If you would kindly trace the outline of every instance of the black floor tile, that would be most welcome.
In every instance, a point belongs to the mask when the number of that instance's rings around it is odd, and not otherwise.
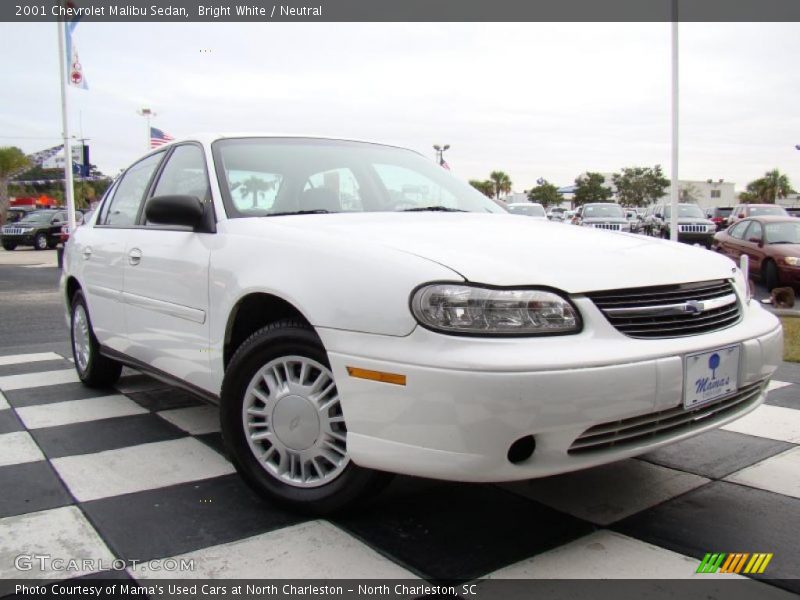
[[[492,486],[434,482],[408,478],[398,478],[389,489],[377,497],[366,508],[332,519],[338,524],[377,550],[425,577],[440,581],[472,579],[577,538],[594,530],[589,523]]]
[[[282,510],[262,499],[249,489],[237,474],[222,477],[92,501],[81,505],[91,522],[116,554],[125,559],[146,560],[171,556],[260,534],[300,522],[308,518]]]
[[[58,402],[106,396],[119,393],[113,388],[94,389],[90,388],[79,382],[71,383],[37,387],[3,392],[10,405],[19,408],[29,406],[48,404]]]
[[[73,369],[74,365],[70,362],[64,359],[54,359],[56,360],[37,361],[7,365],[0,365],[0,376],[5,376],[34,373],[69,369]]]
[[[708,552],[772,552],[774,556],[763,576],[757,578],[773,579],[772,583],[796,592],[800,590],[800,545],[797,540],[800,526],[800,499],[725,482],[717,481],[708,484],[679,497],[617,523],[613,528],[621,533],[700,559]]]
[[[28,463],[0,467],[0,518],[5,517],[55,508],[71,504],[73,500],[47,461]]]
[[[668,446],[644,455],[639,458],[652,463],[714,479],[720,479],[737,471],[791,448],[794,444],[722,430],[714,430]]]
[[[92,453],[185,437],[187,434],[178,428],[153,414],[138,415],[112,418],[73,424],[30,430],[31,434],[47,457],[52,459],[66,456]]]
[[[227,457],[227,452],[225,448],[221,432],[213,432],[209,433],[196,435],[194,437],[209,446],[222,455]]]
[[[166,387],[168,388],[126,393],[127,397],[136,402],[142,407],[155,412],[172,409],[196,406],[202,406],[207,403],[186,391],[172,387]]]
[[[24,427],[12,409],[2,409],[0,412],[0,434],[14,432],[24,430]]]
[[[766,404],[795,409],[800,409],[800,385],[792,385],[770,391],[767,396]]]

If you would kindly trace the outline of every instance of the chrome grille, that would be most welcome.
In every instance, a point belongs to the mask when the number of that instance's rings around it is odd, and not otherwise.
[[[706,333],[730,327],[739,321],[741,315],[738,299],[729,280],[716,280],[703,282],[596,292],[586,294],[603,313],[611,324],[619,331],[631,337],[644,339],[681,337]]]
[[[5,235],[20,235],[23,233],[22,228],[14,227],[8,227],[2,229],[2,233]]]
[[[708,226],[699,224],[686,224],[684,225],[678,225],[678,231],[681,233],[708,233]]]
[[[621,224],[617,223],[594,223],[590,225],[595,228],[616,231],[621,231]]]
[[[587,430],[574,441],[568,450],[569,455],[586,454],[611,449],[623,449],[639,444],[644,441],[655,442],[686,433],[720,420],[734,412],[756,403],[766,383],[762,381],[739,389],[735,394],[692,409],[684,409],[682,405],[674,408],[639,416],[596,425]]]

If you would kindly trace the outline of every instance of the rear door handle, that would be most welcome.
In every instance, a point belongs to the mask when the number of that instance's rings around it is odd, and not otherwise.
[[[128,261],[130,265],[135,266],[139,264],[141,260],[142,256],[142,252],[139,248],[134,248],[129,251],[128,256]]]

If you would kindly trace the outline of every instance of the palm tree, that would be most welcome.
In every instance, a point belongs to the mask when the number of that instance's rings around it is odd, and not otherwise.
[[[482,193],[486,196],[490,198],[494,197],[494,182],[490,180],[469,180],[469,184],[476,189]]]
[[[759,186],[763,202],[774,204],[778,198],[784,198],[788,195],[793,192],[787,175],[783,174],[777,169],[774,169],[765,173],[764,177],[759,180],[761,183]]]
[[[510,193],[512,186],[512,182],[509,175],[502,171],[492,171],[490,174],[490,179],[493,183],[495,196],[499,200],[501,193]]]
[[[30,165],[30,161],[20,149],[15,147],[4,147],[0,149],[0,224],[5,223],[9,204],[9,196],[8,187],[10,179],[24,171]]]
[[[272,189],[275,187],[276,182],[275,180],[268,182],[256,176],[252,176],[242,183],[240,190],[243,198],[250,194],[252,197],[252,208],[257,208],[259,196]]]

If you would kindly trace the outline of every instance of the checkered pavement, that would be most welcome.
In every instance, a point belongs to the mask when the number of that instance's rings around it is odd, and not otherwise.
[[[179,557],[194,559],[195,570],[179,576],[205,578],[422,578],[434,581],[481,578],[690,578],[706,551],[775,553],[762,585],[800,591],[800,370],[799,365],[782,365],[764,406],[729,426],[638,458],[576,473],[513,484],[469,485],[400,477],[364,509],[323,520],[296,515],[264,501],[243,484],[224,455],[215,410],[190,395],[127,369],[115,389],[93,391],[79,383],[71,362],[53,351],[0,357],[0,579],[25,577],[63,579],[65,573],[47,569],[15,570],[13,558],[21,554],[48,554],[54,557],[139,560]],[[131,568],[123,575],[139,580],[166,575]]]

